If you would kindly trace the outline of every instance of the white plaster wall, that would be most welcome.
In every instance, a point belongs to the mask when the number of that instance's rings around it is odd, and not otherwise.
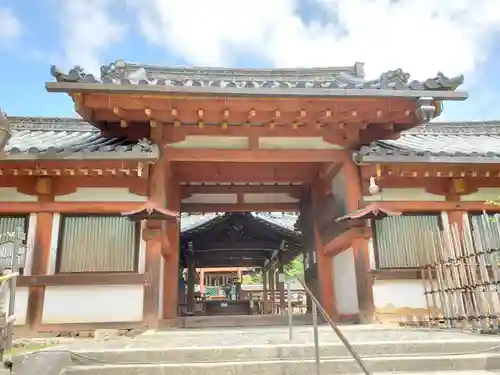
[[[37,202],[39,198],[35,195],[29,195],[21,193],[17,191],[17,188],[13,187],[0,187],[0,202]]]
[[[337,309],[340,314],[354,314],[359,313],[356,276],[355,271],[354,253],[352,248],[350,248],[332,258],[333,264],[333,275],[334,291],[337,302]]]
[[[249,143],[247,137],[208,136],[196,135],[191,136],[187,136],[184,141],[178,142],[174,144],[169,145],[168,148],[200,148],[223,149],[247,149]]]
[[[329,143],[324,141],[322,137],[259,137],[259,148],[264,149],[338,149],[336,150],[342,149],[342,146]]]
[[[376,201],[444,201],[446,200],[445,196],[433,194],[428,192],[423,188],[383,188],[379,194],[375,194],[370,196],[364,196],[363,200],[367,202]]]
[[[494,188],[479,188],[477,192],[471,194],[460,196],[460,200],[463,201],[478,201],[482,202],[494,200],[498,200],[500,196],[500,188],[492,187]]]
[[[143,285],[107,285],[105,286],[50,286],[46,287],[42,320],[42,324],[79,323],[124,322],[143,321],[143,296],[144,294]]]
[[[14,314],[16,318],[14,325],[22,325],[26,324],[26,320],[28,301],[29,292],[27,287],[17,287],[15,295],[16,296],[15,301],[15,305]],[[5,296],[4,312],[8,314],[10,294],[8,291]]]
[[[368,250],[369,261],[370,269],[372,270],[376,269],[376,263],[374,246],[373,237],[371,237],[371,238],[367,240]]]
[[[112,188],[90,187],[80,187],[73,193],[65,195],[55,196],[54,199],[57,202],[143,202],[147,200],[147,197],[131,193],[128,188]]]
[[[24,275],[29,276],[31,275],[33,261],[34,245],[36,229],[37,221],[37,214],[33,213],[29,215],[28,232],[26,235],[26,257],[24,271]]]
[[[219,204],[228,203],[228,204],[237,203],[237,194],[194,194],[188,198],[183,199],[181,203],[196,203],[200,204],[205,203]]]
[[[145,229],[146,221],[142,219],[141,224],[141,230],[139,242],[139,246],[138,265],[138,273],[142,273],[141,274],[145,273],[146,259],[147,244],[143,237],[142,233]]]
[[[245,193],[243,198],[245,203],[294,203],[298,201],[297,199],[293,198],[288,194],[284,193]]]
[[[426,309],[427,307],[426,301],[424,293],[424,288],[422,280],[375,280],[373,285],[374,303],[376,309],[392,310],[403,309]]]

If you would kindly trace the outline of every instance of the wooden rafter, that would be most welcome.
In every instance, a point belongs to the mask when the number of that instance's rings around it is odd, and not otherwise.
[[[183,203],[181,206],[181,212],[198,213],[225,212],[291,212],[298,211],[298,203],[244,203],[230,204],[220,203],[214,204],[206,203],[208,204],[200,203]]]
[[[191,186],[183,186],[181,189],[183,198],[186,198],[194,194],[256,194],[279,193],[288,194],[294,197],[299,196],[303,186],[291,185],[193,185]]]

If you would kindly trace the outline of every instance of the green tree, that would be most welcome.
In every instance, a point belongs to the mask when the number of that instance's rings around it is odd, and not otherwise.
[[[296,257],[289,263],[285,266],[285,272],[286,276],[303,278],[304,276],[304,270],[303,255],[301,254]]]
[[[304,272],[303,255],[301,254],[296,257],[289,263],[284,266],[285,274],[290,277],[294,277],[303,278],[304,276]],[[262,277],[262,273],[260,269],[258,271],[247,274],[242,277],[242,282],[245,284],[258,284],[263,282]]]
[[[243,276],[242,279],[243,284],[257,284],[262,283],[262,274],[259,270],[258,272],[254,272]]]

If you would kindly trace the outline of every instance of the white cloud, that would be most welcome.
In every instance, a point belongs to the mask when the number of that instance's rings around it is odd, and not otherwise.
[[[127,31],[127,27],[121,24],[118,20],[113,17],[112,2],[107,0],[59,0],[58,5],[59,12],[58,16],[61,27],[61,34],[63,50],[63,65],[70,67],[77,65],[83,66],[86,72],[91,72],[98,75],[100,66],[103,62],[100,59],[102,54],[115,43],[119,42]]]
[[[192,64],[205,65],[231,65],[242,52],[253,55],[278,67],[352,65],[356,61],[366,62],[366,74],[371,77],[376,77],[382,72],[399,67],[411,73],[414,78],[424,79],[441,70],[448,75],[474,72],[478,64],[485,60],[490,44],[500,31],[500,0],[302,0],[302,7],[316,7],[326,14],[321,20],[304,21],[299,14],[299,0],[219,0],[215,1],[197,0],[141,0],[135,10],[142,32],[149,41],[163,47],[167,53],[180,56]]]
[[[9,48],[16,39],[21,36],[23,28],[20,20],[10,8],[0,6],[0,48]]]

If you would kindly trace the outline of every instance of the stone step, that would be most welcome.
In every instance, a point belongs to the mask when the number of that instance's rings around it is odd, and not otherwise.
[[[299,360],[304,359],[312,359],[316,356],[313,343],[303,344],[257,345],[180,347],[167,347],[160,344],[148,341],[135,340],[123,348],[111,348],[78,350],[77,353],[104,361],[128,363],[138,362],[143,363],[186,363],[235,361],[239,360],[248,361],[257,361],[291,359]],[[500,340],[481,340],[464,339],[460,340],[408,341],[398,341],[357,343],[353,345],[361,357],[391,356],[406,355],[444,355],[475,354],[493,352],[500,349]],[[321,359],[350,357],[346,348],[340,343],[321,343],[320,348]],[[73,361],[83,364],[82,360],[75,357]]]
[[[277,315],[225,315],[223,316],[200,316],[184,317],[178,318],[178,326],[182,328],[204,328],[247,327],[268,327],[288,326],[288,317],[284,315],[283,316]],[[293,324],[296,326],[312,324],[312,317],[309,313],[302,315],[297,315],[293,317]]]
[[[271,361],[247,361],[208,363],[186,363],[126,364],[103,364],[71,366],[61,372],[61,375],[164,375],[221,375],[225,374],[238,375],[269,375],[282,374],[293,375],[316,374],[316,365],[314,360],[273,360]],[[379,372],[408,372],[415,371],[426,372],[459,370],[468,372],[480,370],[500,370],[500,354],[473,354],[473,355],[447,356],[438,355],[428,356],[409,356],[364,358],[368,367],[375,375]],[[352,359],[327,359],[321,361],[321,374],[325,375],[336,374],[360,374],[360,368]]]

